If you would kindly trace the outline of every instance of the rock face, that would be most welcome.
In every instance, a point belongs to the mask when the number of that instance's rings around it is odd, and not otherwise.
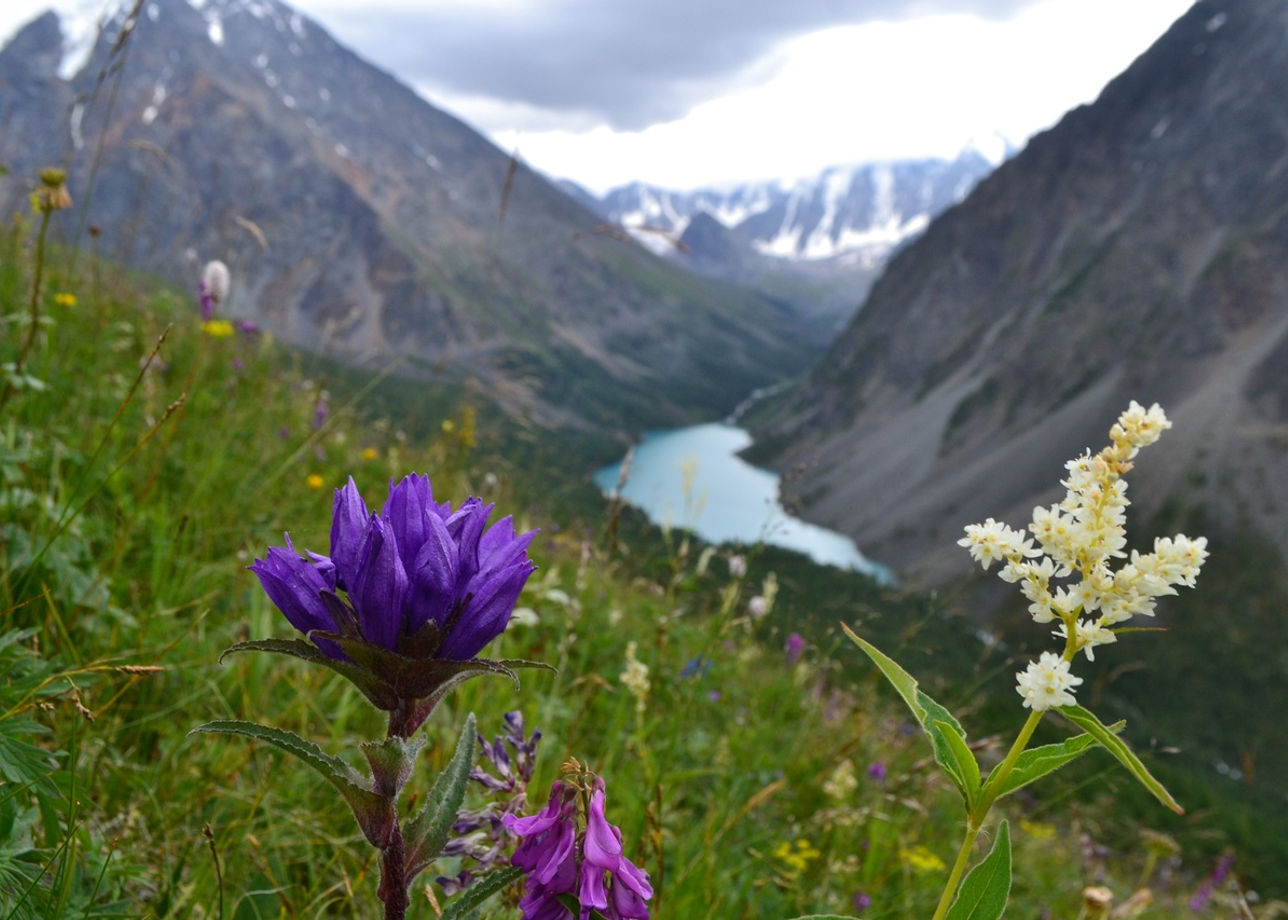
[[[865,553],[923,583],[943,583],[967,573],[970,561],[955,544],[963,525],[992,517],[1026,524],[1034,505],[1058,500],[1064,460],[1104,444],[1109,425],[1129,400],[1161,402],[1176,425],[1131,476],[1136,521],[1167,504],[1199,512],[1206,525],[1229,532],[1246,526],[1288,547],[1288,125],[1282,98],[1288,83],[1288,6],[1278,0],[1201,0],[1089,106],[1077,109],[1000,168],[891,261],[858,316],[760,436],[780,467],[801,466],[791,485],[807,517],[852,535]]]
[[[0,181],[0,210],[22,208],[32,177],[43,165],[66,164],[78,211],[60,216],[62,235],[74,243],[86,224],[100,225],[104,255],[194,288],[203,261],[218,257],[231,266],[235,286],[227,308],[297,345],[375,366],[402,357],[405,372],[476,381],[512,410],[551,423],[591,424],[616,430],[671,424],[725,411],[750,389],[800,369],[825,345],[824,333],[763,296],[695,277],[633,244],[593,232],[601,220],[474,132],[336,43],[316,24],[276,0],[151,0],[120,6],[82,67],[69,62],[57,18],[51,13],[32,23],[0,52],[0,94],[6,116],[0,158],[12,171]]]

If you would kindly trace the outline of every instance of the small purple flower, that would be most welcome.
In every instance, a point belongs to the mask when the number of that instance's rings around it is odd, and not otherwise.
[[[453,512],[450,503],[435,503],[428,478],[413,474],[394,485],[380,514],[369,511],[352,479],[335,493],[330,556],[297,553],[287,535],[286,548],[273,547],[251,566],[272,601],[298,630],[334,633],[417,658],[469,660],[505,629],[521,590],[535,567],[525,552],[536,531],[517,536],[509,516],[487,527],[492,506],[471,497]],[[333,658],[345,658],[334,642],[318,637],[316,645]]]
[[[712,660],[703,655],[696,656],[696,658],[690,659],[682,669],[679,675],[680,679],[700,678],[706,675],[710,670],[713,664]]]
[[[793,632],[788,635],[785,645],[786,660],[787,666],[794,666],[800,659],[804,649],[805,643],[804,639],[799,633]]]
[[[867,770],[867,774],[869,778],[878,784],[884,783],[888,774],[887,766],[881,761],[874,761],[869,766]]]
[[[452,829],[455,835],[445,846],[441,855],[449,857],[470,857],[475,863],[452,877],[440,876],[437,880],[449,897],[470,886],[479,873],[495,867],[508,857],[512,836],[503,823],[506,815],[516,816],[527,807],[527,789],[535,767],[536,749],[542,733],[535,730],[530,737],[526,737],[522,712],[515,711],[505,714],[505,733],[489,743],[480,733],[477,737],[483,758],[492,765],[492,772],[479,765],[472,769],[469,778],[486,789],[489,800],[481,809],[459,811]]]
[[[871,897],[867,894],[861,891],[856,891],[852,898],[852,903],[856,913],[862,911],[872,905]]]
[[[572,912],[559,901],[561,895],[575,895],[580,905],[578,920],[588,920],[593,908],[609,920],[649,920],[647,902],[653,893],[648,875],[624,856],[620,829],[608,822],[604,813],[605,796],[603,780],[593,776],[589,789],[580,789],[562,781],[555,781],[547,807],[537,814],[523,819],[508,815],[503,819],[506,828],[523,838],[511,861],[527,873],[526,893],[520,904],[523,920],[572,920]],[[589,795],[583,832],[578,833],[578,805],[585,802],[586,791]]]
[[[1220,858],[1212,874],[1189,901],[1190,909],[1196,912],[1201,912],[1205,908],[1218,887],[1224,882],[1234,862],[1235,856],[1234,851],[1226,851]]]
[[[315,404],[312,422],[314,429],[320,429],[325,425],[329,415],[328,394],[324,391],[319,396]]]

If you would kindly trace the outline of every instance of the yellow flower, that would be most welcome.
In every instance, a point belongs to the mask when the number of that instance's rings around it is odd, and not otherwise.
[[[324,480],[321,475],[315,473],[307,475],[306,484],[310,490],[319,490],[324,484]]]
[[[53,298],[55,305],[65,307],[74,307],[77,303],[77,299],[74,294],[67,292],[61,292],[56,294]]]
[[[935,854],[923,845],[918,845],[910,848],[901,848],[899,853],[901,861],[917,872],[921,873],[942,871],[946,868],[945,863]]]
[[[441,424],[441,430],[445,433],[449,434],[455,430],[455,422],[450,419],[444,419]]]
[[[231,322],[227,320],[212,320],[201,323],[204,332],[214,338],[227,338],[234,335],[234,328]]]
[[[801,838],[792,843],[785,841],[778,844],[773,852],[773,857],[783,864],[785,872],[789,877],[795,877],[804,873],[808,867],[809,863],[820,856],[821,852],[806,839]]]
[[[1021,819],[1019,823],[1022,830],[1031,837],[1037,840],[1053,840],[1056,836],[1056,829],[1053,825],[1046,823]]]
[[[371,461],[377,459],[380,453],[373,447],[365,447],[361,453],[361,458],[366,461]]]

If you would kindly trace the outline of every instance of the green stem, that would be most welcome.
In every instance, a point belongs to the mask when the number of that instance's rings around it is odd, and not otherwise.
[[[1001,764],[990,773],[978,804],[968,817],[967,829],[932,920],[943,920],[952,904],[965,871],[976,840],[997,797],[997,791],[1011,771],[1026,747],[1043,715],[1043,711],[1033,711],[1029,716]]]
[[[29,307],[30,317],[27,336],[16,358],[13,369],[0,396],[0,411],[7,402],[13,389],[14,382],[21,374],[26,359],[34,344],[39,325],[39,297],[43,276],[46,238],[52,212],[46,209],[42,215],[41,224],[37,239],[35,257],[35,271]]]
[[[939,902],[931,920],[943,920],[951,906],[965,870],[976,839],[982,826],[982,820],[979,824],[972,818],[969,822],[955,861],[948,878]]]

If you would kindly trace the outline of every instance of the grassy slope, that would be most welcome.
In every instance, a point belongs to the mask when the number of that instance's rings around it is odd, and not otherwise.
[[[784,917],[826,909],[847,912],[857,891],[873,898],[865,917],[926,917],[959,834],[957,804],[890,694],[836,638],[836,620],[861,624],[972,725],[990,721],[975,686],[937,681],[947,659],[1005,689],[1005,664],[985,659],[921,599],[889,596],[865,580],[809,566],[770,549],[757,555],[745,580],[731,578],[724,558],[648,530],[626,513],[609,539],[568,459],[569,445],[503,426],[482,407],[478,448],[469,413],[446,412],[456,395],[416,386],[415,415],[381,418],[370,407],[395,404],[347,385],[353,378],[300,362],[268,340],[203,336],[186,295],[123,280],[85,255],[50,258],[39,307],[48,321],[27,366],[46,389],[15,392],[0,410],[0,635],[0,825],[0,904],[11,917],[79,916],[91,904],[103,915],[146,917],[371,917],[375,865],[349,817],[302,766],[261,747],[185,733],[208,718],[250,718],[289,728],[340,755],[384,728],[348,685],[293,661],[246,654],[219,663],[220,650],[240,639],[289,633],[244,567],[288,528],[299,547],[326,548],[331,489],[351,474],[374,502],[391,476],[428,470],[440,499],[480,492],[543,533],[532,551],[541,567],[523,597],[540,622],[508,632],[494,652],[556,663],[559,674],[529,673],[520,692],[499,681],[468,684],[428,724],[434,740],[422,769],[441,762],[461,713],[474,710],[485,735],[499,731],[501,713],[518,707],[545,733],[534,801],[570,754],[601,770],[609,781],[609,813],[659,888],[657,917]],[[1038,802],[1017,828],[1016,916],[1074,916],[1083,884],[1106,882],[1125,897],[1144,856],[1131,823],[1071,800]],[[0,236],[0,315],[23,314],[32,285],[31,227],[14,227]],[[1211,864],[1208,853],[1192,853],[1164,865],[1155,917],[1174,916]],[[650,669],[651,693],[641,710],[619,681],[630,642]],[[774,614],[757,624],[745,618],[746,600],[772,570],[783,586]],[[790,666],[780,650],[788,629],[803,632],[809,644],[801,664]],[[847,761],[859,782],[841,797],[827,789]],[[1125,842],[1122,853],[1086,852],[1082,835]],[[316,426],[321,370],[331,383],[328,418]],[[1,354],[10,361],[21,324],[9,318]],[[1018,706],[992,695],[1003,720],[1019,721]],[[882,783],[865,774],[878,761],[890,771]],[[159,358],[139,371],[163,334]],[[419,898],[413,916],[433,916]]]

